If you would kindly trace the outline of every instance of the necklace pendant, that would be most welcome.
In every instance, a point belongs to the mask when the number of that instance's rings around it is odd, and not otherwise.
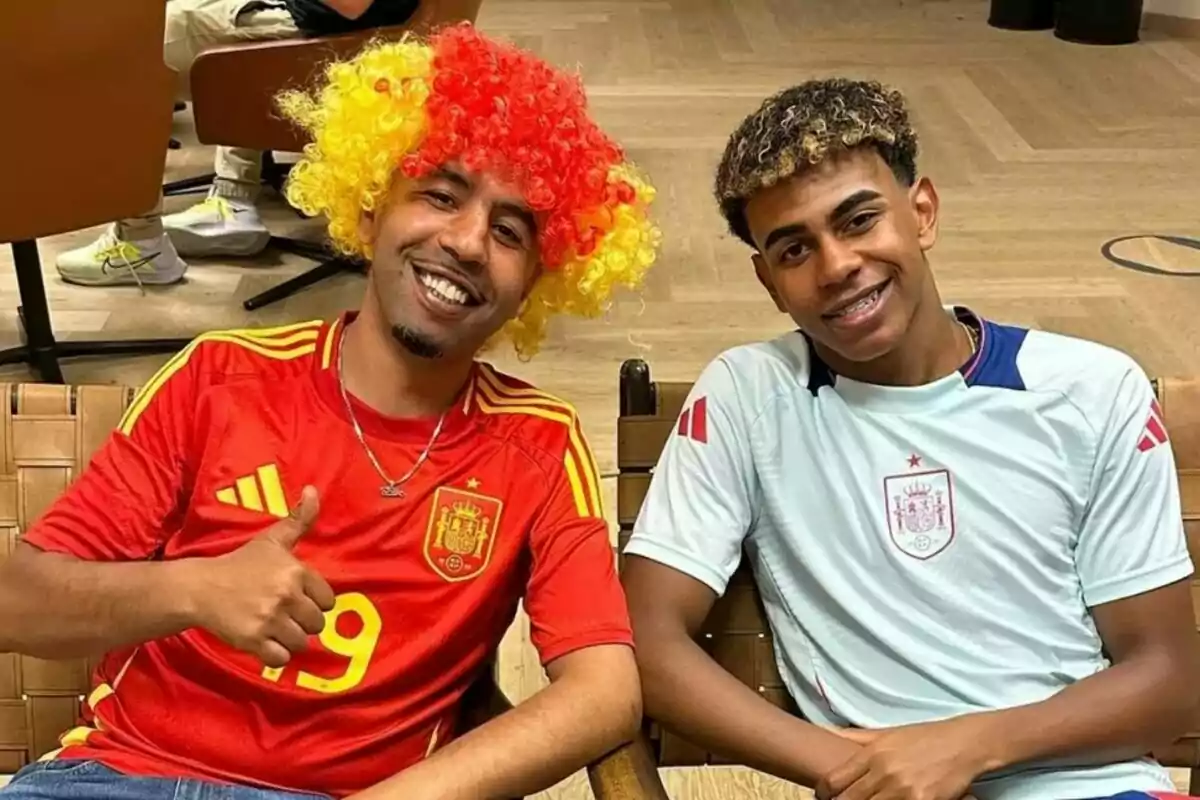
[[[388,498],[403,498],[404,494],[401,488],[395,484],[388,483],[382,486],[380,490],[381,496]]]

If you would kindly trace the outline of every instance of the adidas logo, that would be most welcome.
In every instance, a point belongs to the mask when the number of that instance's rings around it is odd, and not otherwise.
[[[1168,441],[1168,436],[1164,422],[1161,408],[1157,400],[1153,400],[1151,404],[1151,410],[1145,425],[1143,433],[1137,444],[1137,449],[1141,452],[1145,452]]]
[[[217,500],[222,503],[257,512],[264,512],[281,519],[288,516],[289,511],[277,468],[273,463],[258,468],[255,473],[240,478],[231,486],[219,489],[216,493]]]

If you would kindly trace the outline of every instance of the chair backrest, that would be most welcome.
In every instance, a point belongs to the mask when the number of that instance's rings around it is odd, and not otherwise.
[[[617,498],[620,546],[623,550],[649,486],[652,472],[669,437],[674,435],[691,382],[655,382],[645,361],[633,360],[623,363],[620,378],[620,416],[618,420],[618,481]],[[780,707],[796,712],[775,665],[772,636],[751,574],[744,560],[732,579],[725,595],[717,601],[703,627],[700,644],[730,673]],[[1200,378],[1155,378],[1154,385],[1172,439],[1181,491],[1184,523],[1193,560],[1200,565]],[[673,733],[652,728],[660,766],[683,766],[729,763]],[[1200,719],[1195,734],[1156,754],[1168,766],[1200,768]],[[1193,580],[1193,597],[1200,633],[1200,578]]]
[[[0,242],[30,240],[140,214],[154,207],[160,191],[171,127],[174,74],[162,61],[165,3],[140,0],[105,0],[96,3],[73,0],[37,0],[33,2],[0,2],[0,205]]]
[[[117,424],[134,393],[120,386],[67,386],[36,384],[0,384],[0,559],[10,554],[21,532],[63,492]],[[78,723],[81,700],[89,690],[90,664],[85,661],[48,661],[9,654],[0,654],[0,774],[10,773],[57,747],[59,737]]]
[[[279,116],[275,101],[278,93],[286,89],[302,88],[318,78],[328,62],[350,57],[372,39],[397,40],[411,33],[421,34],[448,24],[476,20],[483,0],[421,0],[419,7],[405,25],[330,36],[241,43],[211,48],[201,53],[192,67],[190,79],[197,136],[202,143],[251,148],[264,151],[301,152],[307,141],[304,133]]]

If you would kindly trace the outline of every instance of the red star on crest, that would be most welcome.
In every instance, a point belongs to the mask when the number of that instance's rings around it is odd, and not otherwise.
[[[921,457],[913,453],[908,459],[908,463],[910,468],[920,467]]]

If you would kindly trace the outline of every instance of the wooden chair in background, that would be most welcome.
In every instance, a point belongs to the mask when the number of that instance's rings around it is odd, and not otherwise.
[[[625,546],[648,488],[652,471],[668,438],[675,432],[691,382],[654,382],[647,362],[632,359],[623,364],[620,375],[620,416],[618,420],[618,479],[617,500],[620,548]],[[730,581],[728,592],[715,604],[702,629],[700,644],[727,670],[781,708],[797,713],[776,667],[772,637],[752,574],[744,561]],[[1153,382],[1173,440],[1181,490],[1184,523],[1193,560],[1200,565],[1200,377],[1183,379],[1159,378]],[[664,730],[651,722],[646,738],[629,747],[623,757],[631,763],[653,762],[661,767],[699,766],[731,763],[719,754],[707,752],[675,732]],[[1190,794],[1200,797],[1200,718],[1193,733],[1155,755],[1166,766],[1190,769]],[[1193,582],[1193,593],[1200,634],[1200,577]]]
[[[201,53],[192,69],[190,81],[197,137],[205,144],[251,148],[265,152],[300,153],[308,141],[303,132],[288,123],[278,113],[275,99],[280,91],[312,84],[329,61],[349,57],[373,39],[396,40],[410,34],[422,34],[449,24],[476,20],[483,0],[423,0],[405,25],[332,36],[242,43],[214,48]],[[361,272],[362,264],[333,255],[321,244],[273,236],[270,242],[278,249],[318,260],[318,266],[244,301],[246,310],[254,310],[287,297],[322,280],[346,272]],[[264,182],[279,190],[287,172],[271,159],[264,160]],[[167,194],[194,190],[213,181],[211,174],[168,185]]]
[[[186,345],[186,339],[58,342],[54,336],[36,239],[143,213],[155,205],[163,173],[163,155],[171,130],[173,75],[161,60],[165,5],[133,0],[82,3],[72,0],[0,3],[0,109],[5,122],[0,127],[0,242],[11,243],[21,301],[18,311],[25,344],[0,352],[0,364],[26,363],[44,382],[63,382],[59,358],[170,353]]]

